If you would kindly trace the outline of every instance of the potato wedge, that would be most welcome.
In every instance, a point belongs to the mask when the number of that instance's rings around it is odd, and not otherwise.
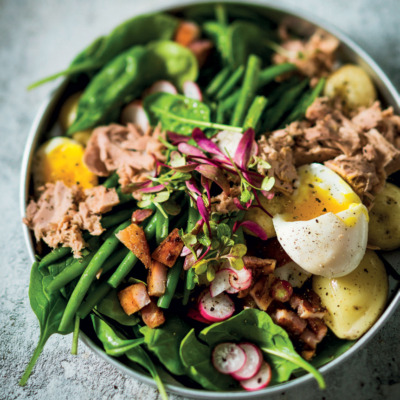
[[[320,276],[314,276],[312,284],[314,291],[320,296],[322,305],[327,308],[327,312],[324,321],[337,337],[350,340],[356,339],[362,336],[375,322],[383,312],[387,300],[388,288],[388,280],[385,268],[382,262],[375,252],[368,250],[358,267],[351,274],[338,278],[327,278]]]
[[[376,90],[371,79],[365,71],[359,66],[349,64],[343,66],[331,74],[327,80],[324,89],[324,95],[332,98],[337,96],[341,98],[347,108],[352,109],[362,106],[370,106],[377,98]]]
[[[369,214],[370,217],[369,226],[368,244],[376,246],[383,250],[393,250],[400,247],[400,188],[387,182],[384,188],[376,197],[374,205]]]
[[[276,233],[273,225],[272,220],[262,209],[258,208],[250,208],[246,213],[244,219],[255,222],[263,228],[269,238],[275,237]],[[275,215],[280,213],[284,211],[285,207],[289,200],[286,196],[280,194],[276,194],[272,200],[268,200],[264,195],[259,194],[259,198],[262,205],[271,215]],[[248,234],[255,236],[255,234],[245,228],[244,227],[244,231]]]
[[[152,258],[157,261],[169,267],[173,267],[178,257],[182,251],[184,245],[179,235],[179,231],[176,227],[168,236],[155,250],[152,254]]]

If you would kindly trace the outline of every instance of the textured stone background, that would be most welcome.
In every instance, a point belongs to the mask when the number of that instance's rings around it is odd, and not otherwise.
[[[69,355],[71,337],[51,337],[26,387],[20,388],[17,383],[36,344],[38,329],[36,319],[29,307],[28,290],[30,262],[22,236],[18,202],[20,166],[24,144],[31,124],[39,105],[58,83],[52,83],[28,93],[25,88],[35,80],[64,68],[75,54],[98,35],[106,33],[118,23],[134,14],[146,11],[157,4],[169,4],[169,0],[80,0],[59,1],[53,0],[0,0],[0,177],[1,187],[0,206],[2,221],[0,228],[0,399],[37,399],[41,400],[84,399],[158,399],[158,394],[155,389],[123,375],[95,356],[81,343],[79,357]],[[313,382],[269,398],[274,399],[361,399],[400,399],[400,350],[398,333],[400,329],[400,310],[398,309],[385,326],[368,344],[365,348],[338,368],[326,375],[328,390],[320,393]],[[278,2],[316,15],[338,27],[363,47],[383,68],[395,85],[400,90],[400,47],[398,18],[400,9],[400,1],[348,0],[325,1],[315,0],[286,0]],[[179,398],[171,394],[171,399]]]

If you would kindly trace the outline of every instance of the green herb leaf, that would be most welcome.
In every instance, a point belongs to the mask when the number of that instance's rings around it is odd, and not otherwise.
[[[275,183],[275,178],[273,177],[265,177],[263,180],[261,185],[261,189],[265,191],[270,191],[273,187]]]

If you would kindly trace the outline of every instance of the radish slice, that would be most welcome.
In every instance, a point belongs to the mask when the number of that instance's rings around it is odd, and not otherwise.
[[[199,322],[209,325],[211,322],[203,317],[199,312],[197,309],[191,308],[190,308],[187,313],[187,317],[188,317]]]
[[[199,87],[195,82],[191,81],[186,81],[183,85],[183,94],[187,97],[195,100],[202,101],[203,97],[201,91]]]
[[[171,82],[165,80],[161,80],[156,82],[146,91],[145,95],[150,95],[150,94],[162,92],[167,93],[174,94],[174,95],[178,93],[176,88],[175,87]]]
[[[226,293],[231,294],[235,294],[239,292],[239,290],[234,288],[231,285],[226,291]]]
[[[123,124],[132,123],[139,126],[144,133],[146,133],[150,126],[149,120],[145,111],[142,105],[142,102],[138,100],[135,100],[123,108],[120,119]]]
[[[230,275],[236,275],[237,277],[236,271],[230,268],[224,268],[217,272],[215,277],[210,286],[210,291],[211,297],[215,297],[225,291],[231,288],[230,279]]]
[[[244,380],[240,381],[240,385],[246,390],[248,391],[252,391],[259,390],[266,387],[270,383],[271,377],[271,369],[269,365],[269,364],[264,361],[261,366],[261,367],[259,371],[253,378],[246,380]]]
[[[231,316],[232,316],[235,310],[234,304],[232,300],[226,294],[222,293],[215,297],[211,297],[210,291],[206,291],[200,298],[199,307],[200,314],[209,321],[213,322],[217,322],[225,320]]]
[[[246,268],[247,267],[244,267],[240,270],[235,270],[236,274],[237,272],[237,277],[233,275],[230,278],[230,283],[233,288],[238,290],[242,290],[246,289],[250,287],[252,282],[252,274],[251,270]]]
[[[214,367],[220,372],[224,374],[231,374],[241,369],[245,365],[246,361],[246,354],[241,347],[233,343],[219,343],[214,349],[212,355],[212,362]]]
[[[244,366],[238,371],[234,373],[232,373],[232,377],[240,381],[243,380],[247,380],[253,378],[260,370],[263,360],[262,354],[259,348],[253,344],[249,343],[241,343],[239,345],[246,354],[246,362]]]

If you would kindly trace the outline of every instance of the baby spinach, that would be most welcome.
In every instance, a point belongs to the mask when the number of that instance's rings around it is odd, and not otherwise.
[[[67,69],[37,82],[30,86],[30,88],[36,87],[44,83],[64,75],[70,75],[98,70],[121,53],[126,50],[136,45],[143,45],[155,40],[167,40],[172,39],[179,22],[177,18],[166,14],[158,13],[139,16],[133,18],[117,26],[109,35],[100,37],[96,39],[86,48],[82,52],[78,54]]]
[[[117,357],[123,355],[134,348],[140,345],[144,342],[144,338],[134,339],[124,339],[109,325],[105,321],[93,314],[91,316],[94,329],[97,336],[102,343],[105,350],[107,354]]]
[[[309,372],[314,376],[321,388],[325,388],[325,383],[321,374],[312,365],[307,362],[295,351],[292,343],[286,331],[274,323],[269,315],[262,311],[254,309],[246,309],[239,314],[225,321],[214,324],[202,330],[199,335],[199,339],[202,340],[210,346],[210,352],[219,342],[240,341],[246,340],[257,344],[267,356],[273,370],[272,383],[278,383],[287,381],[295,370],[300,367]]]
[[[206,389],[211,390],[226,390],[234,388],[236,386],[236,382],[228,375],[223,375],[214,368],[211,362],[211,358],[212,348],[201,342],[197,339],[194,329],[192,329],[185,337],[182,341],[180,347],[180,355],[183,365],[185,366],[187,375]]]
[[[114,320],[122,325],[128,326],[132,326],[136,325],[139,321],[138,317],[134,315],[128,316],[124,311],[121,306],[117,296],[117,290],[113,290],[108,293],[98,305],[97,307],[97,311],[105,316]]]
[[[29,295],[30,303],[31,307],[38,319],[40,328],[40,332],[39,341],[28,365],[19,383],[22,387],[25,385],[34,367],[37,360],[50,336],[55,333],[59,333],[58,328],[60,322],[66,305],[65,301],[59,292],[49,294],[45,291],[45,287],[52,278],[51,276],[43,276],[39,269],[39,263],[35,262],[32,267],[30,276]],[[71,325],[63,334],[72,332],[73,328]]]
[[[152,329],[146,326],[142,327],[139,331],[143,334],[145,343],[148,349],[155,354],[163,365],[172,373],[176,375],[181,375],[185,374],[185,368],[182,363],[179,354],[180,343],[190,329],[188,325],[179,318],[175,316],[170,316],[164,325],[156,329]]]
[[[204,122],[210,122],[210,110],[207,105],[199,101],[191,99],[182,95],[174,95],[167,93],[155,93],[145,98],[144,107],[150,119],[151,125],[156,126],[160,120],[163,128],[163,129],[186,135],[190,135],[195,127],[199,126],[199,123]],[[188,124],[187,120],[192,120],[194,123]]]
[[[102,68],[93,78],[83,93],[78,104],[77,115],[76,119],[68,131],[69,136],[78,131],[92,128],[97,125],[117,118],[121,106],[141,94],[142,90],[156,80],[165,79],[170,80],[179,87],[187,80],[196,80],[198,72],[197,62],[192,52],[186,48],[174,42],[166,41],[151,42],[147,47],[135,46],[116,57]]]

